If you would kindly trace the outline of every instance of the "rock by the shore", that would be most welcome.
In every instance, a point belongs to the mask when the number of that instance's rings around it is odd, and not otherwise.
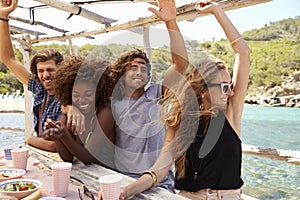
[[[295,71],[286,81],[282,82],[280,86],[279,85],[272,87],[266,87],[262,86],[257,89],[256,91],[251,93],[246,96],[245,103],[251,104],[255,104],[267,106],[280,106],[295,107],[300,108],[300,71]]]

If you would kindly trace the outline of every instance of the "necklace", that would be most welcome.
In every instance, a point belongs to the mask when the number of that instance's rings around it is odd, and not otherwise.
[[[191,153],[190,156],[190,160],[191,166],[193,173],[193,179],[195,180],[197,179],[199,174],[198,174],[200,170],[202,164],[202,160],[200,160],[199,166],[197,168],[194,166],[193,157],[192,158],[193,153],[197,153],[197,151],[193,152],[189,152]],[[198,140],[196,138],[193,143],[194,143]]]
[[[204,125],[200,125],[193,141],[191,145],[195,146],[192,148],[194,149],[190,149],[190,160],[191,166],[193,173],[193,178],[195,181],[198,177],[200,169],[202,165],[202,160],[199,160],[199,166],[197,167],[194,166],[195,163],[193,161],[193,154],[199,154],[199,152],[201,148],[203,140],[206,134],[206,128],[205,124],[207,123],[204,123]],[[199,140],[202,139],[202,142]],[[198,155],[197,158],[195,159],[198,159]]]
[[[94,124],[96,113],[94,113],[91,120],[90,124],[90,128],[87,138],[86,138],[84,146],[87,147],[87,144],[88,146],[92,133],[93,135],[94,129],[95,124]]]

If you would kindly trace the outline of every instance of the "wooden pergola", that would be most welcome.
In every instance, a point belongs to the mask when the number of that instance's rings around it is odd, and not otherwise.
[[[112,0],[76,0],[72,2],[65,0],[30,0],[35,3],[31,6],[18,6],[23,9],[28,10],[30,19],[27,19],[13,15],[9,17],[12,20],[25,23],[27,28],[21,28],[15,26],[11,27],[12,35],[18,34],[19,36],[12,39],[18,40],[22,39],[31,44],[34,44],[43,42],[67,40],[74,38],[90,37],[92,36],[110,32],[125,30],[133,30],[144,28],[163,23],[155,16],[141,17],[137,19],[119,24],[120,19],[113,19],[107,15],[107,17],[97,14],[97,10],[93,11],[90,11],[84,7],[85,5],[114,4],[122,2],[124,6],[125,11],[119,16],[126,15],[126,8],[128,6],[132,6],[132,3],[148,4],[156,4],[156,0],[118,0],[120,1]],[[84,25],[80,31],[73,31],[51,25],[47,22],[42,22],[35,18],[34,13],[40,9],[55,9],[52,12],[54,16],[56,11],[63,11],[69,13],[69,18],[75,15],[97,23],[103,27],[92,30],[85,30]],[[215,0],[220,3],[225,11],[231,10],[254,5],[271,1],[273,0]],[[178,21],[185,21],[183,20],[191,21],[198,17],[202,16],[194,8],[196,2],[193,2],[177,7],[177,17]],[[31,29],[35,26],[39,26],[55,33],[50,35],[46,32],[35,31]],[[20,32],[29,36],[26,37],[23,35],[20,36]],[[24,1],[28,3],[28,0]],[[77,26],[81,26],[78,23]]]

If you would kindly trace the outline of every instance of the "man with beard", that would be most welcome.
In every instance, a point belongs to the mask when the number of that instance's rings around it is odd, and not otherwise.
[[[43,50],[35,54],[31,61],[30,66],[31,73],[25,68],[23,64],[16,59],[11,41],[8,20],[9,14],[17,8],[17,0],[11,1],[1,1],[0,8],[0,61],[4,63],[22,84],[28,87],[28,90],[34,94],[33,108],[34,122],[34,128],[36,135],[28,138],[26,143],[35,147],[52,152],[56,152],[55,143],[52,141],[47,141],[42,138],[43,132],[43,124],[48,117],[56,121],[59,120],[61,113],[61,105],[54,96],[55,92],[52,86],[52,82],[59,63],[63,61],[63,56],[57,51],[53,49],[49,49]]]

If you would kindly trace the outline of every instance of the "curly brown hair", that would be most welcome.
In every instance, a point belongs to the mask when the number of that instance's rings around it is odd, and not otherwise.
[[[38,77],[37,68],[37,64],[40,62],[45,62],[51,60],[53,60],[57,66],[58,65],[65,59],[61,53],[54,49],[45,49],[36,53],[31,60],[30,65],[30,69],[32,73],[34,80],[39,81],[40,81]]]
[[[72,56],[60,64],[55,76],[54,81],[54,88],[56,92],[56,96],[63,105],[68,105],[72,104],[72,89],[75,81],[92,81],[97,86],[96,91],[96,104],[95,106],[97,110],[102,107],[107,103],[109,103],[113,88],[113,83],[110,74],[109,62],[101,60],[86,59],[86,58],[78,56]]]
[[[139,58],[145,60],[147,66],[147,70],[148,80],[150,80],[151,76],[151,67],[150,62],[146,54],[146,53],[141,50],[137,49],[130,51],[123,54],[110,66],[112,72],[112,76],[115,82],[115,83],[119,83],[117,87],[115,87],[114,95],[117,99],[121,99],[124,95],[123,91],[124,91],[125,86],[125,82],[121,78],[125,75],[126,71],[130,65],[130,64],[134,59]]]
[[[176,127],[178,130],[174,140],[171,142],[170,147],[175,154],[175,160],[176,172],[179,178],[183,177],[185,176],[186,154],[187,149],[194,140],[200,123],[203,123],[206,128],[211,117],[217,115],[218,110],[212,107],[208,110],[204,110],[201,94],[207,89],[206,84],[212,82],[215,78],[220,70],[228,69],[222,60],[218,59],[211,55],[207,55],[195,66],[190,66],[185,75],[185,79],[178,83],[176,90],[171,91],[167,90],[164,96],[163,102],[163,106],[161,110],[162,119],[167,126]]]

